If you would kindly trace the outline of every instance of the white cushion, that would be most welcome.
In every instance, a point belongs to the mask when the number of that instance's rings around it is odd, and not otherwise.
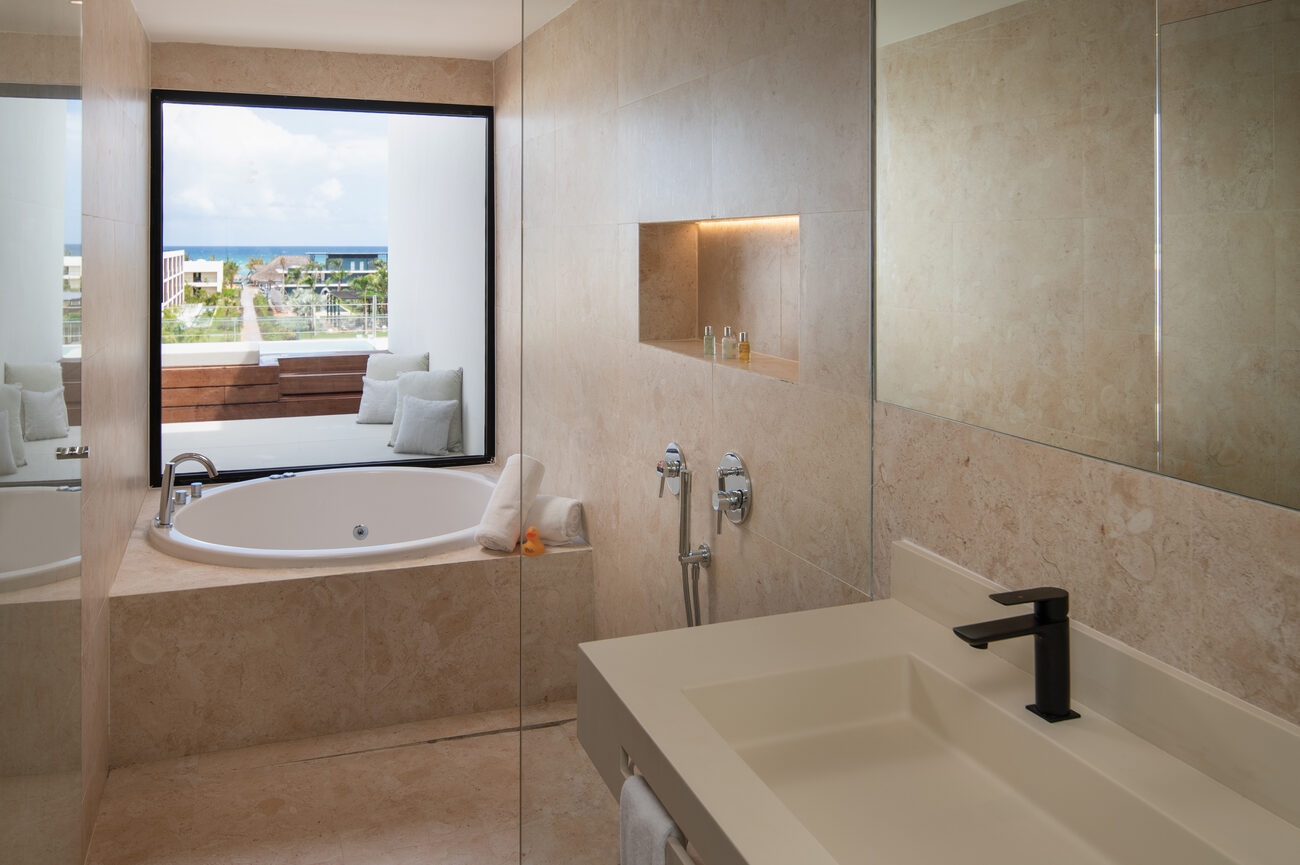
[[[7,413],[11,455],[17,466],[27,465],[21,425],[22,391],[22,386],[17,384],[2,384],[0,388],[0,410]]]
[[[40,392],[49,392],[63,385],[61,365],[57,362],[37,363],[17,364],[5,363],[4,380],[5,384],[17,384],[28,390]]]
[[[409,354],[405,355],[391,354],[376,354],[369,356],[365,376],[378,380],[396,380],[402,373],[416,371],[429,371],[429,353],[421,354]]]
[[[406,396],[414,396],[425,400],[456,401],[457,405],[450,422],[447,446],[448,452],[460,452],[462,444],[462,414],[460,405],[463,371],[458,368],[454,370],[442,370],[423,372],[408,372],[398,377],[397,404],[393,431],[389,444],[395,445],[403,411],[403,401]]]
[[[434,455],[447,455],[448,435],[453,415],[459,407],[459,400],[426,400],[407,395],[402,399],[402,417],[398,426],[394,448],[395,453]]]
[[[0,476],[12,474],[18,470],[13,454],[11,444],[9,417],[9,412],[5,410],[0,410]]]
[[[59,387],[49,391],[41,392],[24,389],[21,394],[23,438],[27,441],[33,441],[67,437],[69,432],[67,411],[64,396],[64,387]]]
[[[394,422],[397,404],[397,390],[398,380],[379,380],[363,376],[363,390],[356,423],[367,424],[390,424]]]

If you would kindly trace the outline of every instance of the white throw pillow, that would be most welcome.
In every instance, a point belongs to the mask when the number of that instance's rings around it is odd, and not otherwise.
[[[13,454],[10,441],[9,411],[0,410],[0,476],[12,474],[18,470]]]
[[[453,414],[459,407],[459,400],[432,401],[408,395],[402,399],[402,416],[397,431],[394,452],[399,453],[433,455],[443,455],[447,453],[448,435]]]
[[[5,363],[4,380],[5,384],[17,384],[30,391],[45,392],[51,391],[63,385],[61,365],[57,362],[19,364]]]
[[[364,376],[363,381],[363,390],[356,423],[365,424],[393,424],[396,412],[398,380],[379,380]]]
[[[22,392],[22,386],[17,384],[2,384],[0,388],[0,410],[7,413],[11,455],[16,465],[21,467],[27,464],[21,424]]]
[[[421,354],[409,354],[405,355],[389,354],[377,354],[369,356],[365,376],[377,380],[396,380],[402,373],[417,371],[429,371],[429,353]]]
[[[50,391],[38,392],[25,389],[21,392],[23,437],[25,441],[33,441],[67,437],[69,432],[67,411],[64,396],[64,387],[59,387]]]
[[[462,444],[462,415],[460,403],[463,373],[461,369],[443,370],[423,372],[408,372],[398,377],[397,404],[393,431],[389,444],[395,445],[403,413],[403,401],[406,396],[414,396],[425,400],[448,401],[454,400],[457,404],[450,423],[447,446],[447,452],[460,452]]]

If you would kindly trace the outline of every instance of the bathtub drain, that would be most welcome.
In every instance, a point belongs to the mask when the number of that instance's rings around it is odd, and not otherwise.
[[[353,537],[357,540],[363,540],[367,538],[369,534],[369,530],[367,526],[363,524],[357,524],[352,531]]]

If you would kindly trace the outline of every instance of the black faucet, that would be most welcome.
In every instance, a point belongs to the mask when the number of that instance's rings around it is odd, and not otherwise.
[[[974,648],[987,649],[989,643],[1016,637],[1033,635],[1035,644],[1035,702],[1025,708],[1052,723],[1081,717],[1070,709],[1070,693],[1068,591],[1055,587],[1039,587],[1028,589],[991,594],[990,599],[1007,606],[1033,602],[1034,614],[1018,616],[961,626],[953,628],[955,634]]]

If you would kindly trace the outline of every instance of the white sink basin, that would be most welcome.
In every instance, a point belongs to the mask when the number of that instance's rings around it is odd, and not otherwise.
[[[895,656],[683,689],[686,697],[725,741],[839,863],[886,862],[900,865],[961,862],[965,865],[1002,865],[1007,862],[1104,863],[1225,863],[1229,860],[1035,730],[1046,723],[1025,712],[1020,720],[913,655]]]

